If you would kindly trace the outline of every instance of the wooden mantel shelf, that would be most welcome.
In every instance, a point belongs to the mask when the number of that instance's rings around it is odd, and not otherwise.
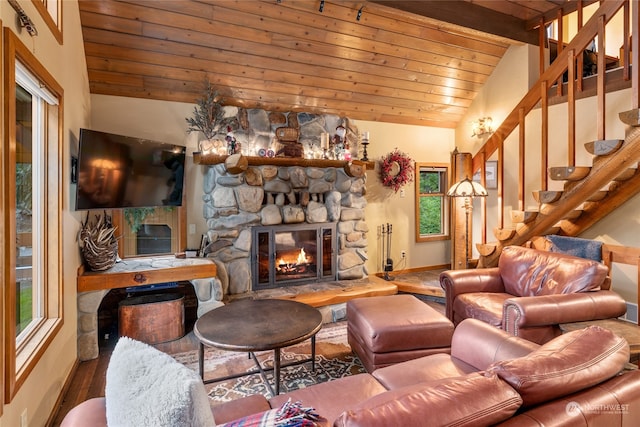
[[[82,292],[139,286],[178,281],[183,281],[202,278],[215,277],[217,272],[215,263],[211,259],[205,258],[177,258],[173,256],[166,256],[162,257],[149,257],[127,258],[117,263],[110,269],[98,272],[86,271],[83,265],[78,268],[77,287],[78,292]]]
[[[268,157],[246,156],[249,165],[263,165],[286,166],[319,167],[317,168],[337,167],[341,168],[349,164],[361,164],[368,170],[373,170],[375,165],[373,161],[352,160],[352,161],[321,159],[290,158],[286,157]],[[203,154],[200,152],[193,152],[194,164],[207,165],[214,165],[224,163],[228,156],[227,155]]]

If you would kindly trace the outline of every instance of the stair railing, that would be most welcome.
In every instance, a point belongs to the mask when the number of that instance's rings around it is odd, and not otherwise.
[[[541,147],[540,190],[547,190],[548,184],[549,91],[549,87],[557,82],[560,87],[563,77],[567,72],[567,102],[568,114],[567,129],[569,146],[567,166],[575,165],[576,88],[582,89],[582,72],[576,73],[576,66],[581,66],[582,54],[597,35],[598,39],[597,106],[596,118],[598,139],[605,139],[605,49],[606,25],[619,10],[624,7],[625,23],[629,16],[629,0],[609,0],[604,2],[564,48],[558,51],[557,57],[541,75],[537,81],[473,157],[472,164],[472,174],[480,170],[480,176],[485,176],[485,163],[497,150],[498,164],[498,228],[504,227],[504,202],[503,159],[504,143],[517,127],[519,131],[520,162],[518,166],[518,210],[524,210],[525,196],[525,168],[526,164],[523,154],[525,150],[525,118],[539,104],[541,111]],[[633,31],[631,53],[627,52],[629,30],[626,23],[624,31],[623,55],[632,60],[623,60],[627,77],[630,73],[630,63],[638,63],[638,8],[634,8],[632,22]],[[486,201],[482,200],[482,242],[486,244]],[[634,109],[638,104],[637,71],[633,74],[634,100]],[[540,25],[544,25],[544,20],[540,20]]]

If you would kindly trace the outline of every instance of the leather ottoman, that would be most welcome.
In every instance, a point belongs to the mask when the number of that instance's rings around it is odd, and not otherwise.
[[[451,340],[454,328],[453,323],[444,316],[414,296],[406,294],[370,297],[347,301],[347,319],[348,341],[352,349],[360,358],[369,373],[378,368],[436,353],[450,353]]]

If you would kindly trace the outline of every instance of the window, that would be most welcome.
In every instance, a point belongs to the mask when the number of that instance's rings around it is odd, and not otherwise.
[[[32,0],[34,5],[59,44],[63,44],[62,27],[62,0]]]
[[[4,394],[6,403],[10,401],[62,324],[61,210],[62,202],[61,156],[62,152],[62,89],[12,32],[5,27],[4,41],[6,56],[4,74],[4,93],[6,116],[3,145],[3,193],[7,196],[2,199],[4,247],[3,276],[6,284],[3,290],[3,306],[5,346]]]
[[[449,238],[448,216],[449,208],[446,202],[446,192],[448,188],[448,165],[444,164],[426,163],[416,163],[417,176],[416,189],[416,242],[420,242],[436,240],[443,240]]]

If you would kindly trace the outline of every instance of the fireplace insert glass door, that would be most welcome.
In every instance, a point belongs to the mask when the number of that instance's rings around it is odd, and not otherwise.
[[[258,290],[283,286],[335,280],[336,246],[336,228],[335,223],[323,223],[321,224],[302,224],[287,226],[286,225],[253,227],[252,260],[253,289]]]

